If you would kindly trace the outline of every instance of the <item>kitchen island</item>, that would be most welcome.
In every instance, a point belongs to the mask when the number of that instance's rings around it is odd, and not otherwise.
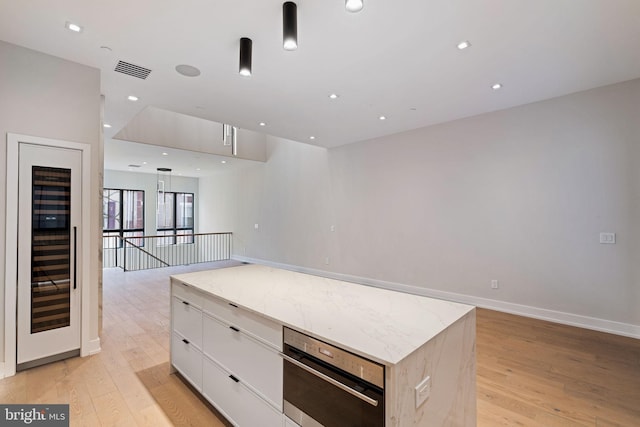
[[[476,426],[475,362],[475,309],[471,306],[259,265],[246,265],[236,267],[172,276],[172,331],[171,364],[225,416],[238,425],[295,425],[283,416],[282,381],[283,327],[287,327],[365,358],[384,366],[384,426]]]

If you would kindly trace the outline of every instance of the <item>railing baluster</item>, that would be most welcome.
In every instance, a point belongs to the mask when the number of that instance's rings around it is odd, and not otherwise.
[[[178,265],[187,265],[195,263],[218,261],[229,259],[231,255],[232,235],[231,231],[222,233],[204,233],[169,236],[160,235],[127,237],[110,235],[103,235],[103,267],[120,267],[125,271],[129,271]]]

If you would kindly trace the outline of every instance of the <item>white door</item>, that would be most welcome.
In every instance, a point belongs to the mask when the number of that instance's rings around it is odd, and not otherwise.
[[[81,241],[81,192],[82,152],[78,150],[19,143],[18,220],[17,364],[28,362],[80,349],[80,315]]]

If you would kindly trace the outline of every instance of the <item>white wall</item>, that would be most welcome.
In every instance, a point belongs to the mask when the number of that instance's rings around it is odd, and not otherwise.
[[[212,176],[202,177],[199,179],[200,197],[198,214],[201,233],[228,232],[233,230],[236,214],[234,201],[236,192],[242,191],[234,181],[232,174],[226,173],[218,173]]]
[[[104,170],[104,188],[136,190],[145,190],[145,235],[157,235],[157,219],[156,215],[157,193],[157,174],[151,174],[110,170]],[[194,178],[177,176],[171,175],[171,187],[166,191],[179,192],[185,192],[194,193],[194,232],[199,233],[199,223],[198,206],[200,202],[198,178]]]
[[[446,296],[512,311],[640,336],[640,95],[640,79],[572,95],[329,150],[275,138],[268,139],[268,162],[233,174],[228,180],[234,183],[233,204],[219,215],[232,217],[235,255],[412,286],[426,294]],[[617,245],[599,245],[599,232],[617,232]],[[216,190],[210,183],[201,183],[201,194]],[[500,290],[490,290],[490,279],[499,279]]]
[[[15,133],[92,144],[91,186],[96,196],[91,202],[91,229],[92,241],[89,259],[91,282],[88,289],[91,293],[90,336],[92,340],[98,338],[98,296],[101,277],[101,260],[99,256],[101,204],[98,197],[102,167],[101,156],[103,149],[101,141],[100,86],[100,75],[99,70],[50,56],[0,41],[0,164],[2,168],[0,175],[0,281],[0,334],[4,331],[5,252],[6,174],[6,133]],[[4,358],[4,337],[0,341],[0,358]]]

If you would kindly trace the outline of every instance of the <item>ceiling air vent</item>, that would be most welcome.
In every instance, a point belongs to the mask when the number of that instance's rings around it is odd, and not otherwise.
[[[129,164],[128,167],[133,168],[140,168],[141,166],[142,165],[133,164]]]
[[[119,61],[116,66],[114,71],[129,75],[135,77],[142,79],[146,79],[149,74],[150,74],[151,70],[143,67],[122,61]]]

